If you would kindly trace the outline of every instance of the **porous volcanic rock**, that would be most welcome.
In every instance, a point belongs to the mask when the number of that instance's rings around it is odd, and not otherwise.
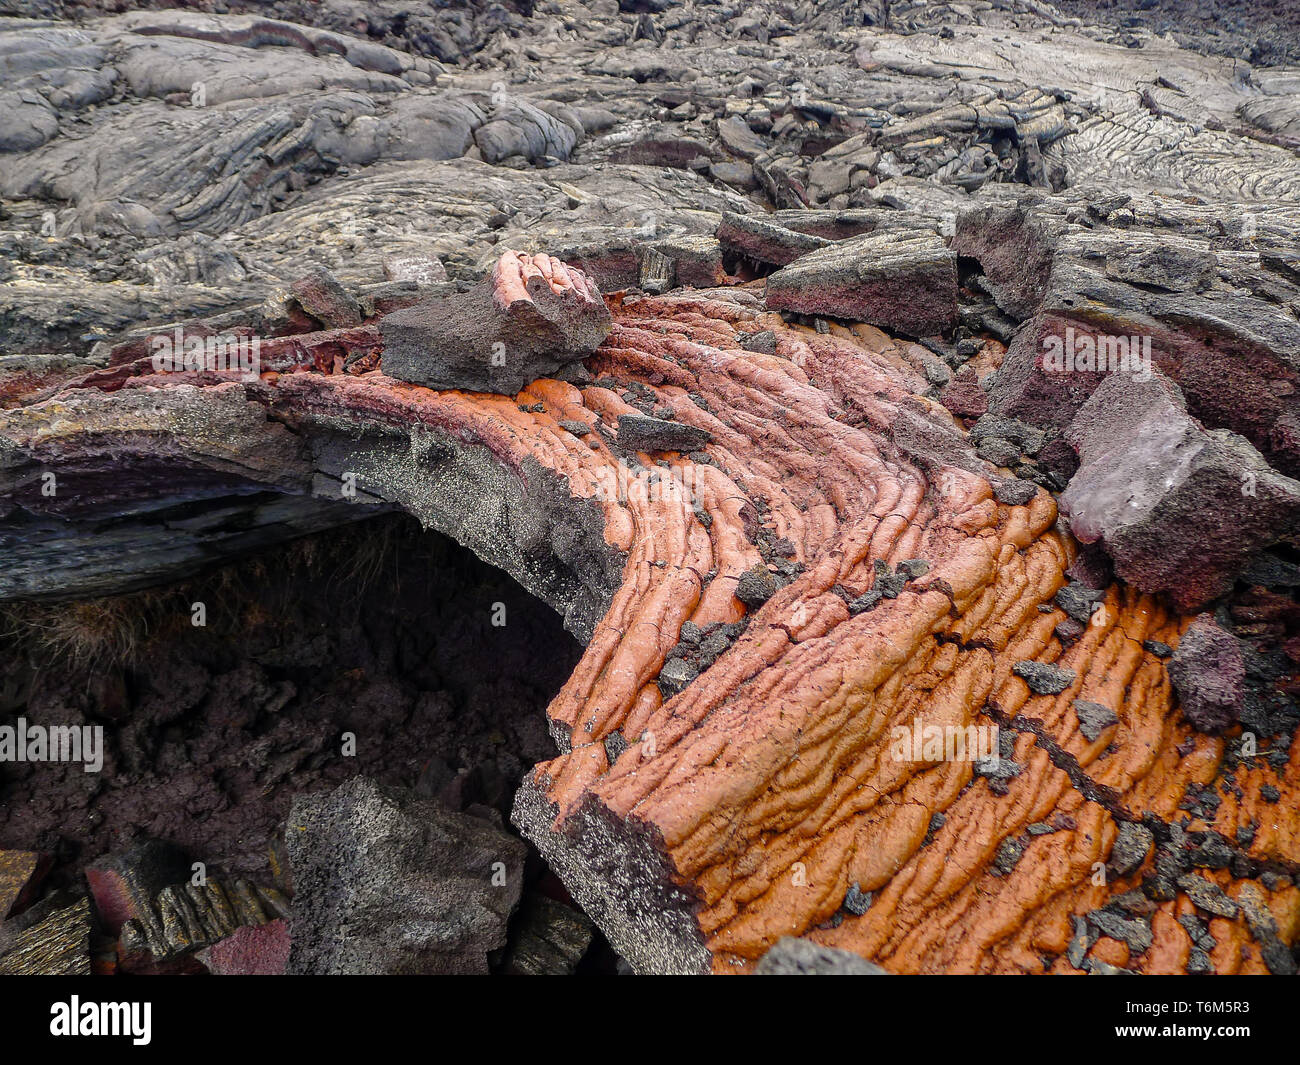
[[[1194,611],[1227,591],[1235,577],[1257,551],[1300,528],[1300,483],[1276,472],[1247,440],[1226,430],[1206,430],[1186,412],[1180,388],[1155,372],[1145,381],[1117,373],[1102,383],[1080,409],[1064,436],[1079,453],[1080,465],[1061,498],[1075,536],[1087,544],[1100,541],[1115,564],[1117,574],[1141,590],[1166,592],[1185,611]]]
[[[593,353],[612,325],[599,290],[584,274],[547,255],[530,256],[505,253],[484,281],[467,293],[430,300],[385,316],[379,324],[384,343],[384,369],[388,376],[433,388],[514,394],[538,377],[553,376]]]
[[[522,843],[485,820],[446,809],[436,802],[384,791],[367,778],[357,777],[328,794],[299,797],[293,805],[285,835],[295,889],[288,971],[293,974],[486,974],[488,953],[506,945],[506,922],[519,899],[524,851]]]

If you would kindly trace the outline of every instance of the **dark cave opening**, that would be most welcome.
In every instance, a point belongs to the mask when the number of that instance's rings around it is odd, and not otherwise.
[[[47,888],[74,886],[84,865],[149,837],[172,842],[214,870],[259,881],[273,878],[275,839],[295,794],[330,789],[358,773],[506,824],[514,791],[528,767],[555,753],[543,710],[576,665],[582,649],[554,611],[458,544],[402,515],[388,515],[278,546],[178,583],[114,598],[58,603],[10,603],[0,617],[0,725],[103,727],[103,770],[87,773],[81,764],[11,761],[0,764],[0,847],[34,850],[53,856]]]

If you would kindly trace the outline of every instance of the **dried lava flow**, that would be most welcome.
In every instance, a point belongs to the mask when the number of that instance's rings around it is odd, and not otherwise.
[[[1054,529],[1055,504],[1043,491],[1024,507],[997,503],[988,480],[949,463],[943,446],[905,456],[896,443],[916,412],[942,425],[947,413],[910,393],[919,389],[889,338],[867,326],[823,335],[785,327],[779,318],[718,301],[647,299],[623,308],[592,370],[654,383],[656,402],[714,435],[706,467],[681,458],[649,476],[696,486],[704,521],[675,489],[660,492],[660,505],[606,506],[609,529],[630,553],[624,583],[578,670],[549,710],[572,736],[573,750],[534,771],[556,809],[560,834],[574,813],[651,829],[671,878],[687,886],[714,970],[727,971],[754,961],[782,934],[801,934],[869,956],[895,971],[1042,971],[1047,957],[1064,970],[1073,914],[1086,914],[1138,884],[1132,877],[1093,887],[1094,864],[1108,859],[1120,816],[1171,821],[1188,786],[1215,778],[1223,742],[1192,732],[1176,715],[1166,670],[1142,641],[1176,644],[1184,623],[1150,597],[1115,587],[1082,636],[1066,647],[1054,632],[1066,616],[1052,603],[1073,549]],[[990,707],[1000,719],[1029,718],[1109,796],[1105,806],[1084,796],[1030,733],[1018,736],[1013,757],[1021,771],[1003,787],[972,775],[971,762],[907,763],[889,756],[892,726],[991,724]],[[687,620],[702,628],[739,617],[734,581],[759,557],[744,529],[747,505],[764,517],[759,545],[785,544],[800,573],[757,612],[730,652],[675,699],[663,704],[654,678]],[[1114,939],[1093,948],[1099,961],[1151,971],[1182,971],[1192,945],[1176,916],[1194,911],[1181,892],[1152,917],[1156,940],[1141,960]],[[1215,921],[1213,963],[1218,971],[1264,971],[1243,922]],[[876,562],[928,561],[928,572],[856,617],[845,603],[874,586]],[[609,390],[586,389],[581,409],[575,393],[535,390],[561,418],[629,412]],[[1294,795],[1294,783],[1257,768],[1241,803],[1223,804],[1215,826],[1230,836],[1258,814],[1262,776]],[[1011,668],[1023,659],[1058,664],[1078,676],[1059,696],[1035,696]],[[1271,894],[1222,873],[1211,877],[1231,894],[1260,892],[1289,940],[1300,912],[1300,891]],[[1078,729],[1075,698],[1113,707],[1120,723],[1089,743]],[[1258,832],[1250,854],[1294,863],[1289,831]],[[740,351],[735,333],[774,331],[776,356]],[[840,909],[853,884],[878,896],[862,917]],[[610,767],[606,740],[617,733],[629,746]],[[1007,839],[1022,853],[1010,871],[997,861]],[[1025,835],[1048,821],[1053,831]]]
[[[925,386],[894,340],[870,326],[804,330],[731,293],[609,299],[615,327],[589,364],[594,385],[537,380],[516,397],[434,390],[394,381],[376,369],[370,328],[286,340],[279,370],[245,386],[210,375],[150,375],[141,363],[81,381],[46,403],[64,402],[80,388],[238,390],[301,435],[338,424],[413,429],[491,453],[494,463],[525,483],[539,466],[565,478],[570,496],[600,506],[606,543],[624,560],[621,578],[575,672],[547,711],[564,753],[537,768],[521,790],[515,817],[621,952],[642,970],[745,971],[782,935],[801,935],[862,954],[897,972],[1185,971],[1203,953],[1216,972],[1267,972],[1266,954],[1297,938],[1300,888],[1269,889],[1261,870],[1297,867],[1297,751],[1279,771],[1265,760],[1237,765],[1211,820],[1176,825],[1186,794],[1225,777],[1224,740],[1194,732],[1179,715],[1164,664],[1143,641],[1176,645],[1187,623],[1152,597],[1114,586],[1083,633],[1072,637],[1054,600],[1075,547],[1056,527],[1056,502],[1043,490],[1021,506],[998,501],[994,469],[978,459],[947,411],[919,395]],[[1015,741],[999,771],[978,775],[970,760],[901,761],[890,752],[893,727],[1000,725]],[[618,416],[651,412],[712,434],[702,452],[624,453],[615,434]],[[1036,695],[1012,668],[1022,661],[1056,664],[1074,675],[1059,695]],[[776,592],[749,611],[735,593],[741,577],[761,564],[775,573]],[[1080,698],[1112,708],[1119,720],[1088,741],[1073,706]],[[1234,841],[1223,861],[1190,861],[1184,854],[1206,829]],[[1124,822],[1143,821],[1151,834],[1135,861],[1111,853]],[[659,672],[677,657],[701,673],[665,702]],[[1102,936],[1075,920],[1106,906]],[[773,333],[775,355],[747,349],[752,336]],[[1200,926],[1189,892],[1219,915]],[[369,353],[345,371],[338,350]],[[1265,784],[1281,793],[1275,805],[1260,799]],[[1146,873],[1158,888],[1133,895]]]

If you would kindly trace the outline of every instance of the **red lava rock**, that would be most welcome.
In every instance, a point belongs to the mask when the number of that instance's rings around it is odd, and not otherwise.
[[[1253,555],[1285,532],[1300,527],[1300,483],[1275,472],[1248,441],[1231,433],[1207,431],[1187,414],[1180,388],[1158,373],[1145,382],[1119,374],[1107,378],[1080,409],[1064,436],[1079,452],[1080,466],[1060,499],[1074,535],[1086,543],[1102,542],[1120,577],[1147,592],[1166,592],[1183,611],[1194,611],[1229,590],[1234,579]]]
[[[988,412],[988,399],[973,368],[967,366],[962,368],[940,392],[939,400],[946,408],[959,417],[979,418]]]
[[[290,927],[284,919],[277,919],[261,925],[240,927],[234,933],[199,952],[198,958],[213,975],[284,975],[288,963],[290,948]]]

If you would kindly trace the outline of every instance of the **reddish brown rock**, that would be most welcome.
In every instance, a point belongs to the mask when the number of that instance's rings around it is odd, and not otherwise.
[[[1170,676],[1179,695],[1183,713],[1196,728],[1206,733],[1221,733],[1236,722],[1244,705],[1245,660],[1241,644],[1233,635],[1217,624],[1212,615],[1204,614],[1197,617],[1185,633],[1168,667]]]
[[[964,366],[941,391],[939,398],[941,403],[954,414],[960,417],[978,419],[988,412],[988,399],[973,368]]]
[[[1197,610],[1229,590],[1235,577],[1257,551],[1300,528],[1300,483],[1275,472],[1247,440],[1224,431],[1208,431],[1186,413],[1180,389],[1161,374],[1144,381],[1114,374],[1101,384],[1081,408],[1064,437],[1078,452],[1080,464],[1061,500],[1075,536],[1086,543],[1102,542],[1119,576],[1144,591],[1166,593],[1183,611]]]
[[[1260,948],[1296,941],[1300,889],[1255,870],[1300,865],[1296,753],[1234,764],[1234,785],[1199,813],[1229,863],[1194,875],[1231,901],[1258,891],[1275,922],[1223,917],[1204,961],[1184,951],[1180,921],[1212,896],[1190,877],[1201,841],[1175,842],[1187,801],[1228,771],[1224,739],[1195,731],[1179,712],[1164,658],[1190,623],[1162,600],[1125,585],[1103,586],[1083,625],[1056,600],[1079,547],[1058,524],[1054,498],[1034,485],[1018,504],[941,404],[898,342],[872,325],[793,327],[734,288],[692,295],[608,300],[613,327],[590,361],[591,384],[537,378],[515,396],[431,389],[335,361],[245,381],[124,369],[121,377],[82,382],[0,419],[0,428],[17,454],[56,446],[66,458],[127,438],[112,414],[147,396],[156,426],[191,393],[248,405],[254,441],[274,440],[264,413],[294,426],[315,491],[327,495],[353,471],[359,505],[401,506],[484,553],[562,611],[587,645],[581,663],[547,710],[560,753],[525,780],[513,815],[620,953],[641,971],[748,972],[786,935],[855,954],[895,972],[1265,971]],[[649,456],[617,448],[619,418],[647,415],[709,434],[700,451]],[[187,415],[160,432],[203,458],[218,452],[203,416]],[[1152,897],[1151,939],[1106,915],[1144,884]],[[1120,835],[1134,821],[1162,828],[1160,841],[1139,854]],[[977,758],[946,756],[943,736],[969,736],[974,753],[997,729],[997,743]],[[1117,719],[1099,731],[1079,719],[1078,702],[1106,707]],[[252,449],[244,476],[251,487],[274,479]],[[759,595],[741,580],[761,565],[771,576]],[[1115,876],[1095,882],[1118,844]]]
[[[283,975],[286,970],[290,949],[289,927],[286,921],[277,919],[261,925],[240,927],[234,933],[199,952],[198,958],[213,975]]]

